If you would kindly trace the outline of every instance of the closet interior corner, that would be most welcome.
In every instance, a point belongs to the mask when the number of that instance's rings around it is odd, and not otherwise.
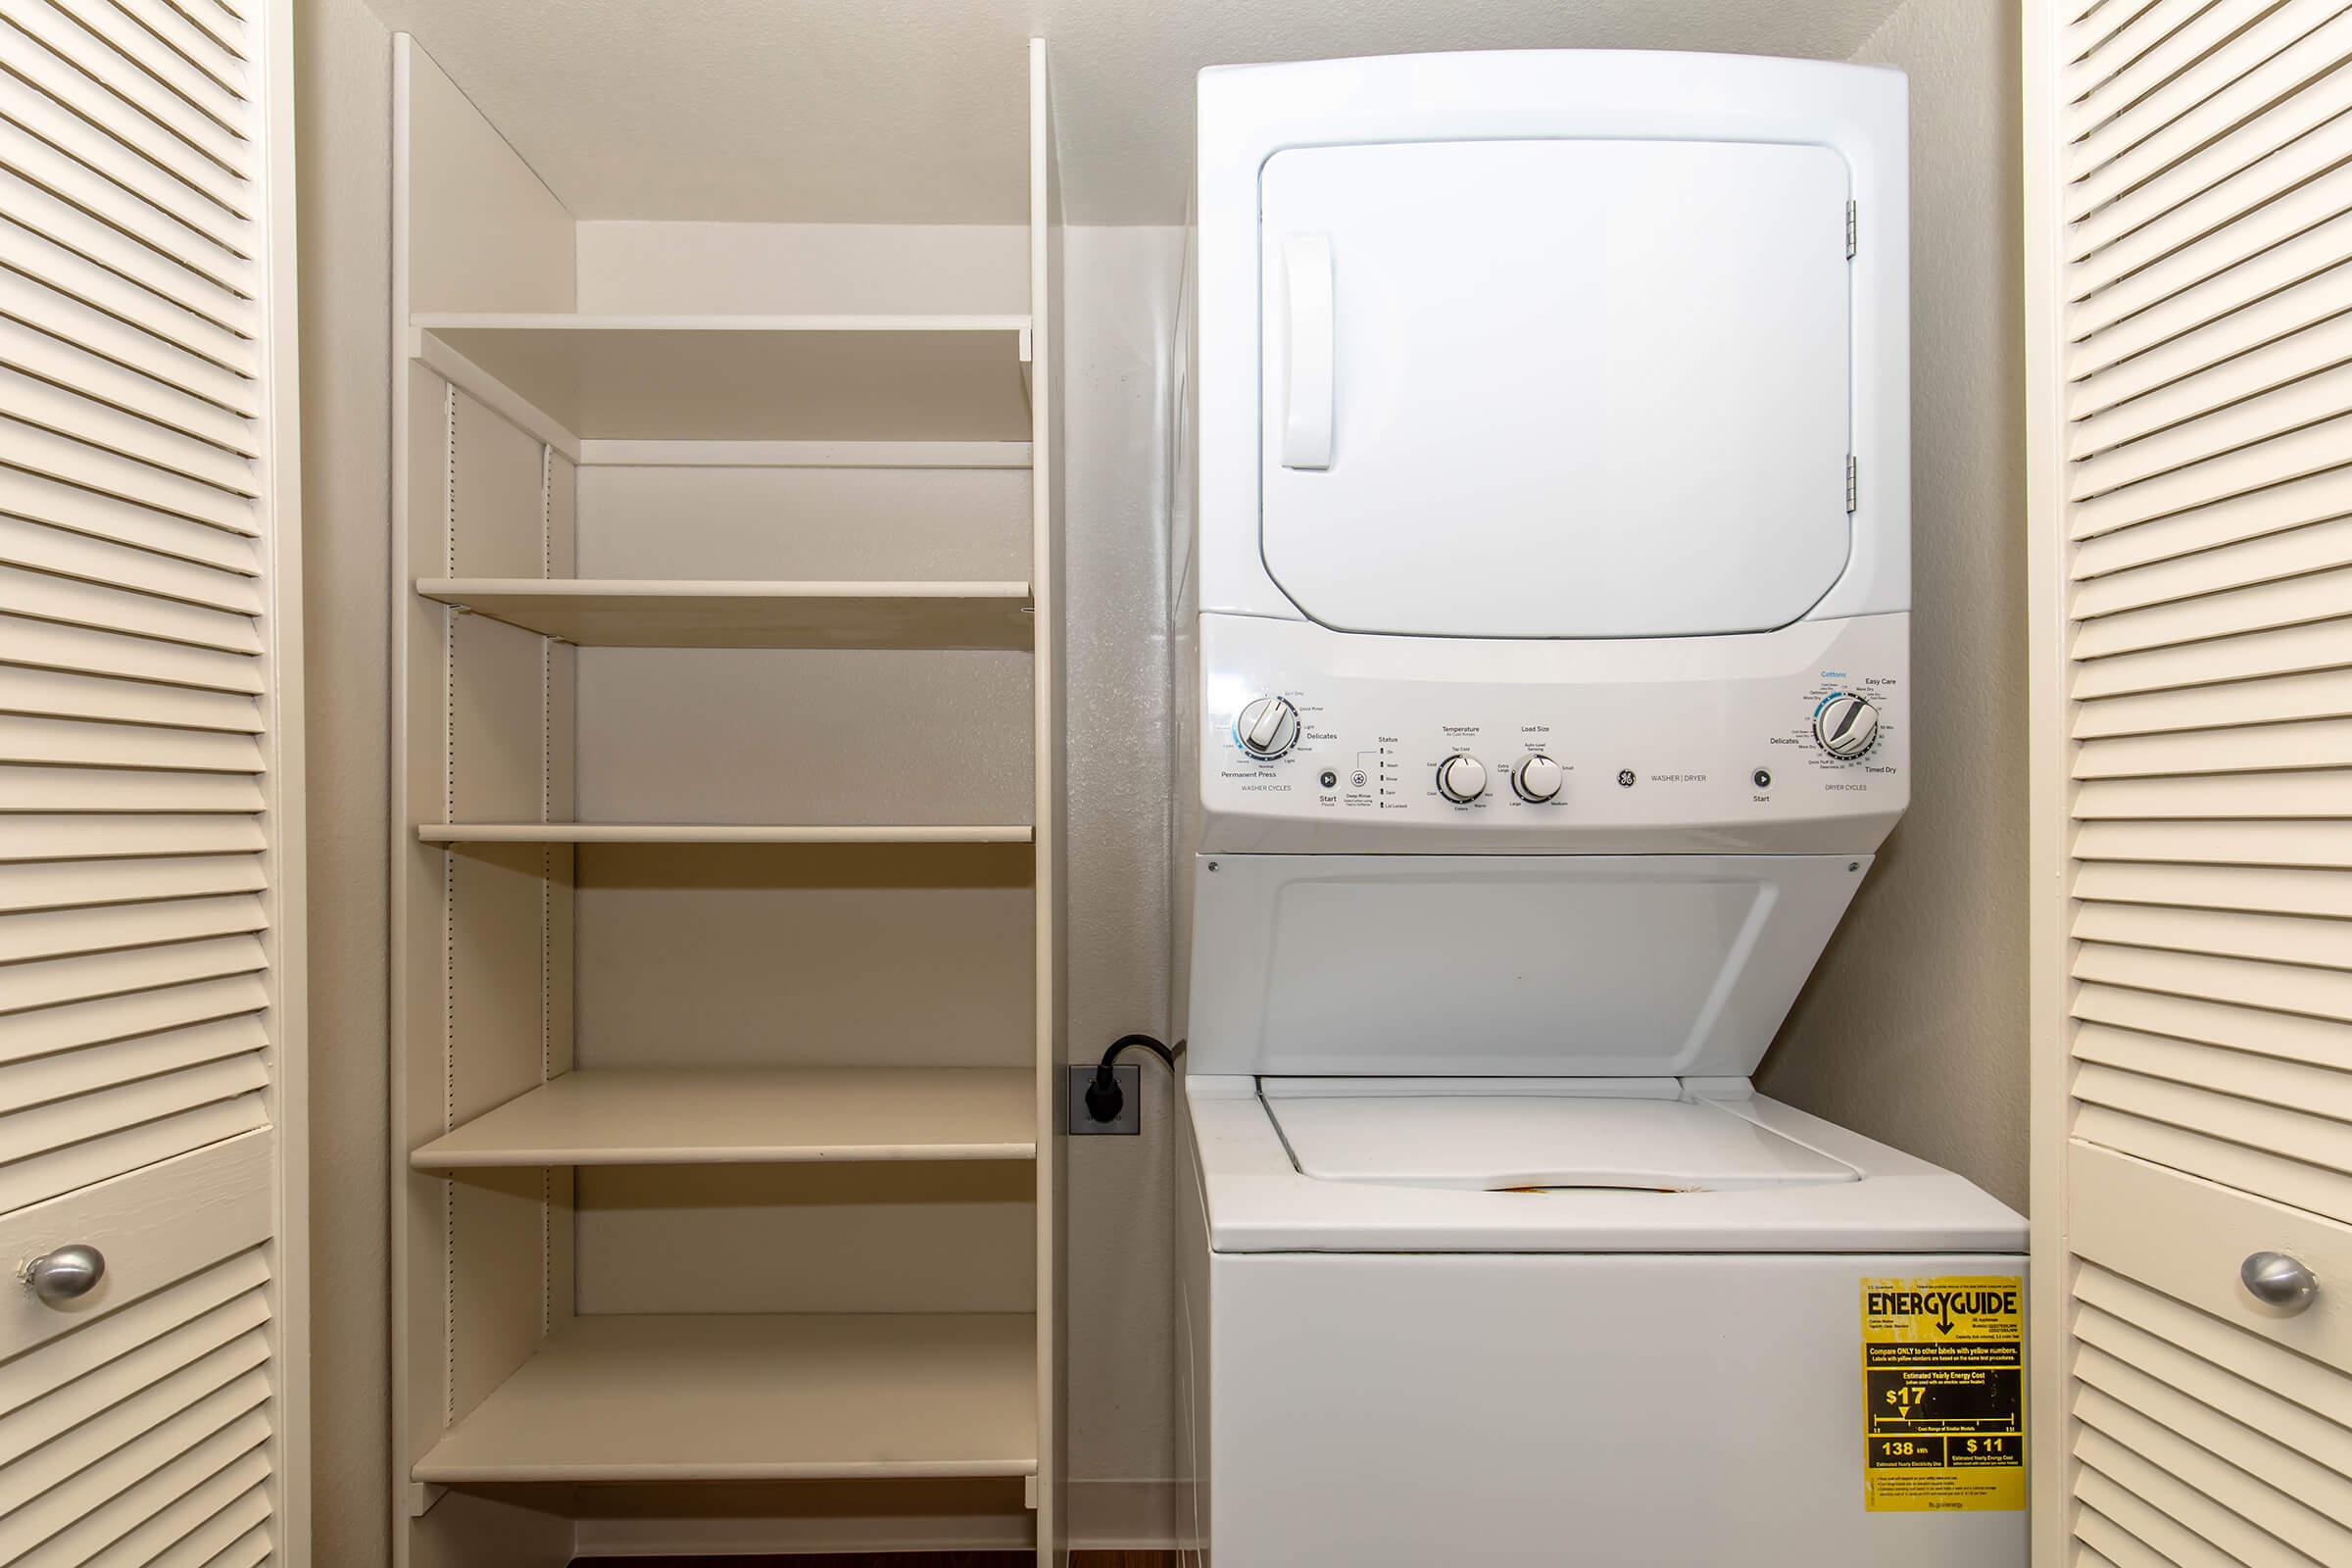
[[[393,1051],[395,1551],[402,1568],[551,1568],[600,1553],[803,1549],[877,1519],[922,1517],[944,1545],[1025,1546],[1059,1561],[1056,1081],[1060,735],[1056,326],[1059,219],[1043,44],[1029,47],[1029,221],[970,227],[968,266],[917,266],[894,255],[888,224],[826,242],[866,257],[828,294],[816,268],[765,282],[751,253],[795,243],[795,225],[575,217],[412,37],[395,41]]]

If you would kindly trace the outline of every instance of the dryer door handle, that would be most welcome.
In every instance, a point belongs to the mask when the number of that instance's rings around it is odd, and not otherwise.
[[[1282,450],[1284,467],[1323,470],[1331,466],[1334,437],[1334,400],[1335,306],[1332,250],[1328,233],[1289,234],[1282,243],[1287,292],[1288,353]]]

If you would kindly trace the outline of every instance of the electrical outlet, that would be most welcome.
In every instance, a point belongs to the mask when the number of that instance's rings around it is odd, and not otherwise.
[[[1139,1135],[1140,1131],[1141,1063],[1117,1063],[1111,1068],[1122,1098],[1119,1113],[1108,1122],[1095,1120],[1085,1102],[1086,1091],[1100,1069],[1092,1064],[1066,1064],[1066,1128],[1070,1136]]]

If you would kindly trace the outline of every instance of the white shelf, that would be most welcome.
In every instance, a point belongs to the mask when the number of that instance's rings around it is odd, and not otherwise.
[[[411,1165],[429,1171],[491,1167],[1034,1159],[1038,1120],[1035,1070],[906,1067],[863,1068],[594,1070],[565,1074],[455,1129],[413,1152]]]
[[[412,355],[475,394],[495,398],[482,376],[540,411],[575,440],[1027,441],[1033,437],[1026,365],[1030,317],[1009,315],[900,316],[591,316],[549,314],[421,314],[413,318]]]
[[[1035,1320],[1026,1314],[582,1317],[559,1327],[544,1347],[443,1437],[415,1467],[415,1480],[432,1484],[713,1481],[1020,1476],[1036,1471]]]
[[[416,827],[419,841],[430,844],[1024,844],[1033,841],[1032,829],[1022,824],[798,826],[762,824],[515,822],[512,823],[425,823]]]
[[[1032,597],[1026,582],[823,582],[607,579],[458,578],[418,580],[416,588],[423,597],[583,647],[708,648],[1028,649],[1032,644]]]

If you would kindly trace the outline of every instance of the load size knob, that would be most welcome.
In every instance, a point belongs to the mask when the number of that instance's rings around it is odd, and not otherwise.
[[[1237,744],[1250,756],[1264,761],[1284,757],[1296,744],[1299,735],[1299,718],[1296,706],[1278,695],[1254,699],[1244,708],[1235,722],[1234,731]]]
[[[1869,750],[1878,733],[1880,718],[1877,707],[1865,698],[1849,692],[1840,692],[1819,704],[1814,715],[1813,730],[1817,743],[1831,757],[1842,760],[1858,758]]]
[[[1447,758],[1438,765],[1436,777],[1437,789],[1448,800],[1461,805],[1473,802],[1486,792],[1488,781],[1486,768],[1478,759],[1467,754],[1457,754]]]
[[[1525,801],[1535,804],[1548,803],[1558,795],[1564,784],[1564,769],[1553,760],[1541,754],[1529,754],[1521,759],[1512,770],[1511,779],[1514,791]]]

